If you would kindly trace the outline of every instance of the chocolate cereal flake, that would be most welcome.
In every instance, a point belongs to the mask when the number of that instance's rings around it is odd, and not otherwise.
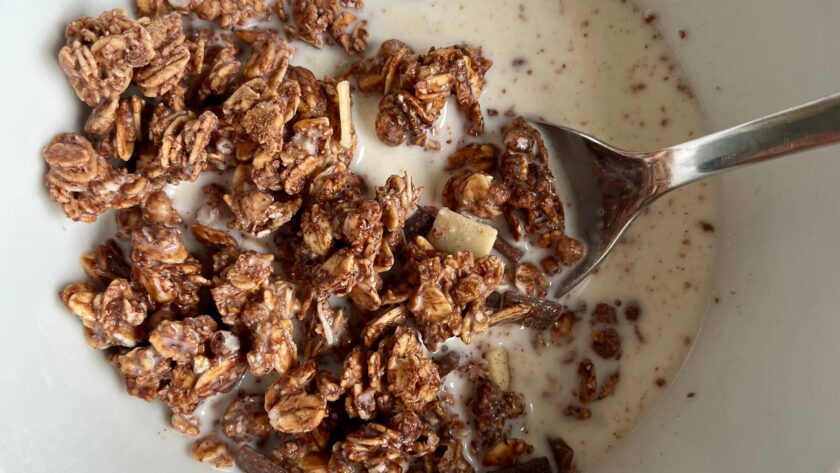
[[[572,473],[573,462],[574,458],[574,451],[561,437],[548,437],[548,443],[554,457],[557,473]]]

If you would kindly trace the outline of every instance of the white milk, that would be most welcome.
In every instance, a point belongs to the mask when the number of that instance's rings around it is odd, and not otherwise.
[[[645,22],[645,13],[628,2],[616,0],[467,0],[453,1],[403,0],[399,2],[368,0],[366,8],[371,34],[371,55],[383,40],[397,37],[421,53],[433,46],[445,46],[463,42],[482,47],[485,55],[494,61],[481,102],[483,110],[496,109],[500,116],[487,120],[488,139],[498,141],[498,126],[509,119],[502,115],[513,106],[514,113],[539,118],[585,131],[617,146],[630,149],[650,149],[685,141],[706,131],[702,115],[667,47],[657,33],[657,21]],[[699,222],[714,222],[716,193],[709,185],[700,184],[671,194],[652,207],[634,225],[602,267],[571,296],[570,301],[586,301],[590,307],[600,301],[638,302],[643,312],[638,327],[645,340],[642,344],[627,321],[621,322],[622,360],[605,363],[589,350],[589,321],[576,324],[574,341],[567,347],[546,349],[539,355],[532,347],[530,330],[504,326],[465,349],[476,353],[489,345],[506,346],[512,361],[512,389],[523,393],[530,411],[517,434],[535,445],[537,455],[548,454],[545,435],[560,435],[575,449],[577,466],[585,472],[624,437],[666,391],[655,384],[658,377],[670,382],[680,367],[697,332],[710,299],[710,267],[714,246],[713,234],[702,232]],[[373,186],[382,184],[388,176],[406,170],[425,188],[425,201],[437,202],[448,175],[441,169],[447,153],[458,147],[463,124],[451,102],[437,135],[443,150],[434,154],[415,147],[387,147],[377,140],[373,127],[378,97],[355,96],[354,101],[361,150],[353,166]],[[583,422],[563,417],[562,409],[575,400],[571,391],[577,387],[577,363],[562,363],[571,350],[595,360],[600,383],[617,370],[621,378],[614,396],[591,405],[592,418]],[[294,62],[312,67],[318,74],[333,73],[348,62],[343,54],[300,46]],[[464,383],[450,376],[446,386],[457,394]],[[325,53],[338,62],[331,64],[324,60]]]

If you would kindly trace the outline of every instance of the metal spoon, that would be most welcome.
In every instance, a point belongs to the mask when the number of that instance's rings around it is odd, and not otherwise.
[[[595,138],[568,128],[547,124],[541,126],[544,139],[552,145],[561,162],[577,202],[575,208],[580,237],[586,242],[586,255],[558,282],[556,296],[561,297],[587,277],[604,259],[630,224],[644,208],[666,193],[682,186],[732,169],[813,148],[840,142],[840,92],[806,104],[678,145],[649,152],[632,152],[617,149]]]

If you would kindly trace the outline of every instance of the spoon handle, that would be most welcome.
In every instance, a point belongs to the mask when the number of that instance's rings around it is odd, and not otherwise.
[[[659,180],[661,184],[655,194],[659,194],[694,181],[745,165],[751,164],[813,148],[840,142],[840,92],[808,103],[657,152],[652,158],[664,164],[668,171],[660,175],[670,177]]]

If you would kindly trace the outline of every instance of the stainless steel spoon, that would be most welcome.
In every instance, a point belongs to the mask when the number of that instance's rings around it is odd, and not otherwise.
[[[817,147],[840,142],[840,92],[803,105],[675,146],[648,152],[632,152],[617,149],[595,138],[568,128],[547,124],[540,124],[544,139],[553,145],[555,154],[561,162],[576,200],[574,210],[580,233],[575,236],[586,242],[586,256],[559,280],[555,296],[563,296],[588,276],[604,259],[630,224],[644,208],[669,191],[699,180],[743,166]]]

